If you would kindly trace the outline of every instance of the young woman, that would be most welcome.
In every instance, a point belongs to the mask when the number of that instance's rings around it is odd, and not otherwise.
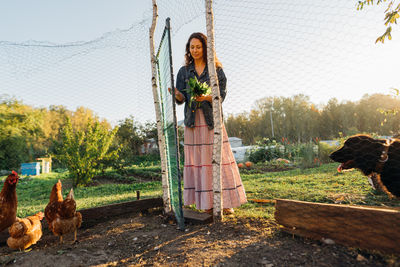
[[[186,45],[185,62],[185,66],[181,67],[177,75],[176,88],[176,99],[178,104],[185,103],[184,112],[184,122],[185,126],[184,135],[184,152],[185,156],[184,169],[184,205],[190,205],[195,203],[197,208],[211,213],[213,205],[212,166],[213,136],[213,131],[214,125],[212,107],[212,96],[208,95],[196,97],[195,101],[190,104],[191,95],[187,91],[189,79],[196,77],[200,83],[205,82],[210,85],[207,63],[207,37],[201,33],[193,33],[189,38]],[[239,206],[247,201],[237,165],[232,152],[224,124],[222,125],[223,139],[221,169],[221,173],[223,196],[223,206],[225,214],[233,213],[233,208]],[[226,78],[220,62],[215,57],[221,99],[223,101],[226,95]]]

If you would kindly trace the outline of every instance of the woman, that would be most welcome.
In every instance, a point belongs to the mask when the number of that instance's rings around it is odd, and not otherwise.
[[[184,135],[184,152],[185,156],[184,171],[184,205],[190,205],[195,203],[197,208],[211,213],[213,204],[212,169],[213,133],[214,124],[213,120],[212,103],[212,95],[199,96],[190,104],[191,95],[187,92],[189,87],[188,82],[190,78],[197,78],[200,83],[205,82],[210,85],[207,63],[207,37],[201,33],[193,33],[189,38],[186,45],[185,64],[178,72],[176,86],[176,99],[178,104],[185,103],[184,111],[185,115],[184,122],[185,126]],[[221,168],[221,173],[223,196],[223,206],[225,214],[233,213],[233,208],[237,207],[246,202],[246,196],[237,165],[232,152],[224,125],[222,126],[223,136],[223,140]],[[226,78],[220,62],[215,58],[221,98],[223,102],[226,95]]]

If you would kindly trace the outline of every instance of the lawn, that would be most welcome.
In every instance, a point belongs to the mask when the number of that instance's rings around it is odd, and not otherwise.
[[[298,169],[278,172],[253,172],[243,171],[241,176],[244,184],[248,199],[269,199],[282,198],[315,202],[376,206],[400,206],[400,200],[390,200],[385,194],[375,191],[369,184],[366,177],[356,170],[340,173],[336,172],[337,163],[323,165],[319,167],[302,170]],[[159,174],[160,168],[156,166],[142,167],[132,166],[122,175],[109,171],[100,176],[91,187],[77,187],[74,191],[78,209],[94,207],[136,199],[136,191],[140,190],[141,198],[161,197],[162,193],[161,183]],[[17,187],[18,201],[18,216],[23,217],[44,209],[48,202],[52,186],[60,179],[64,185],[63,193],[65,197],[72,185],[66,172],[29,177],[23,177],[19,182]],[[250,201],[236,210],[236,216],[273,218],[274,209],[273,204],[261,204]]]
[[[101,182],[95,181],[94,185],[87,187],[79,187],[74,189],[74,193],[77,204],[77,209],[82,209],[101,206],[113,203],[136,200],[136,191],[139,190],[141,198],[152,198],[161,196],[162,192],[161,181],[154,181],[142,182],[134,182],[145,180],[141,177],[130,176],[131,174],[124,176],[119,175],[114,172],[106,172],[101,178]],[[19,181],[17,187],[18,205],[17,216],[22,217],[33,214],[39,211],[43,211],[49,200],[51,190],[54,184],[60,179],[63,184],[63,195],[65,198],[71,187],[71,182],[68,177],[68,172],[58,173],[43,174],[39,176],[34,176],[22,177]],[[5,177],[2,179],[4,182]],[[104,181],[109,180],[109,182]]]
[[[338,164],[334,163],[326,164],[316,168],[302,169],[297,168],[292,170],[279,172],[270,172],[246,174],[241,175],[246,191],[247,199],[274,199],[279,198],[315,202],[375,206],[400,206],[400,200],[390,200],[387,195],[376,191],[370,186],[366,177],[358,171],[354,170],[338,173],[336,169]],[[260,204],[250,201],[237,210],[237,216],[243,216],[273,218],[274,209],[273,204]]]

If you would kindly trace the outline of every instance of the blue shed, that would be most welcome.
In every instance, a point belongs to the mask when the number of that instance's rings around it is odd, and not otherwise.
[[[40,163],[38,162],[34,162],[30,163],[22,163],[21,166],[21,175],[39,175],[40,173]]]

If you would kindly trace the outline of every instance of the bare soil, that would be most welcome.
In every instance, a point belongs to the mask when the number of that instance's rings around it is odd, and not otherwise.
[[[46,229],[41,240],[28,251],[13,251],[4,244],[0,245],[0,264],[13,266],[117,266],[248,266],[400,266],[399,258],[337,245],[330,245],[317,241],[309,240],[293,236],[280,231],[274,222],[262,219],[227,217],[224,222],[205,225],[188,225],[185,231],[178,230],[176,224],[163,215],[160,209],[156,209],[144,214],[133,214],[128,217],[120,217],[110,221],[106,221],[87,229],[78,229],[78,243],[73,243],[73,235],[66,236],[64,244],[59,244],[59,239]]]

